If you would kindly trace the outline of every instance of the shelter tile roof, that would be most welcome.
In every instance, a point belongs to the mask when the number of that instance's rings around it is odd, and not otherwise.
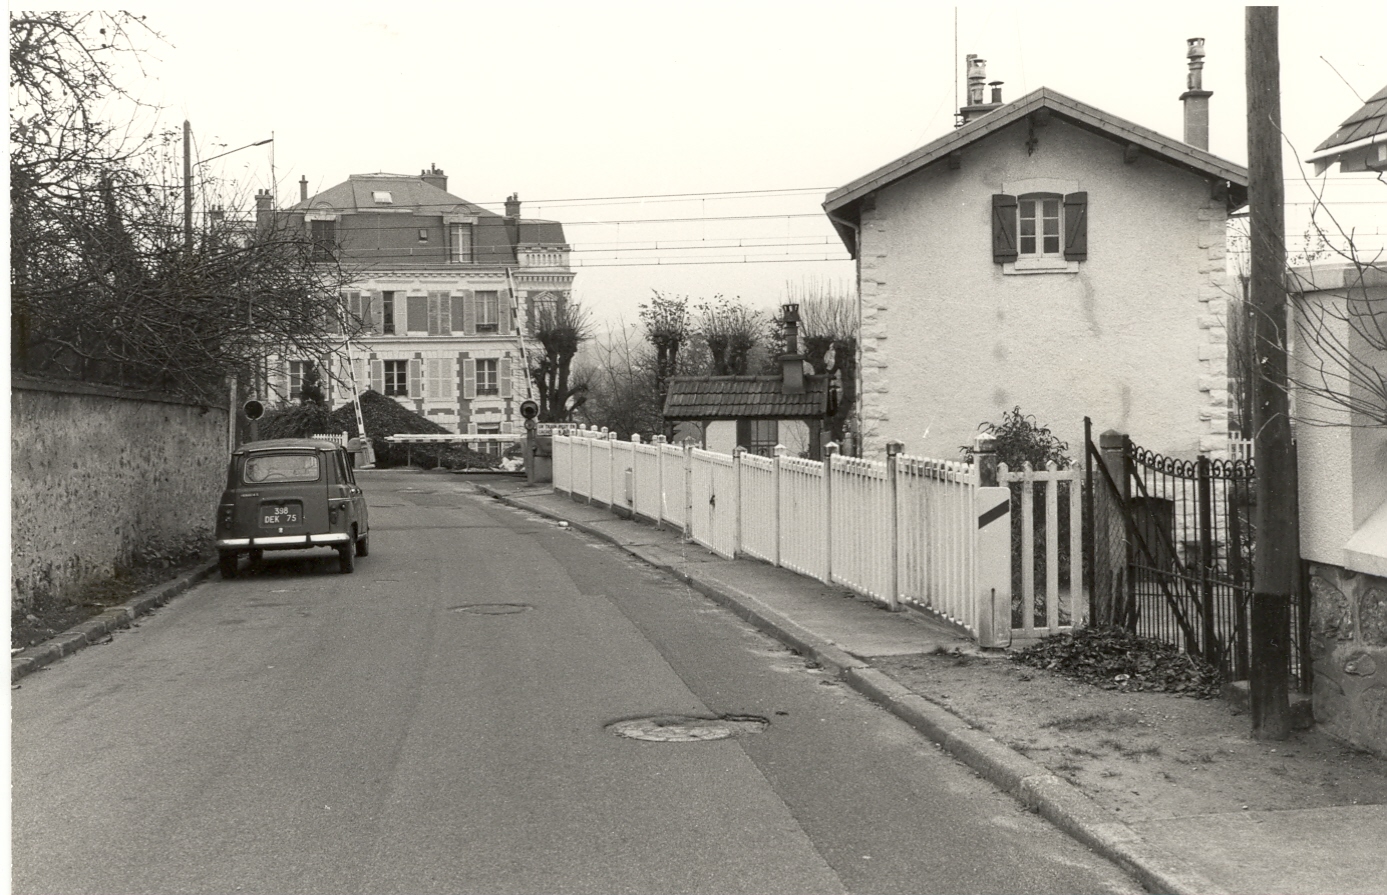
[[[1335,132],[1315,148],[1316,153],[1341,147],[1368,138],[1387,133],[1387,85],[1375,94],[1356,112],[1343,122]]]
[[[829,377],[824,375],[806,375],[804,394],[783,394],[783,384],[781,375],[755,376],[676,377],[671,380],[663,414],[668,420],[693,421],[751,419],[808,419],[823,418],[828,413]]]

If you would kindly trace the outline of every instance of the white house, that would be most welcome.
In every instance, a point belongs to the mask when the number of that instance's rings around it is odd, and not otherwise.
[[[969,95],[958,129],[829,193],[823,207],[856,262],[861,321],[860,424],[865,454],[880,453],[888,440],[901,440],[912,454],[949,458],[971,442],[979,426],[1018,405],[1080,451],[1084,416],[1092,417],[1097,428],[1125,430],[1143,447],[1179,457],[1227,446],[1228,394],[1225,310],[1230,288],[1225,269],[1225,225],[1230,212],[1246,200],[1247,169],[1206,152],[1209,94],[1199,83],[1203,41],[1191,41],[1185,141],[1172,139],[1044,87],[1008,104],[994,85],[991,103],[983,102],[984,62],[970,56]]]

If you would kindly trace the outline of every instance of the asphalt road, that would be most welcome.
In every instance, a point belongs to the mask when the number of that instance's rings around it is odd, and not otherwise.
[[[690,590],[616,549],[478,495],[463,478],[442,473],[372,472],[362,476],[372,504],[372,552],[351,575],[339,575],[334,555],[276,555],[234,581],[209,580],[102,646],[88,649],[28,678],[12,694],[14,893],[485,893],[1138,892],[1125,875],[982,781],[893,717]],[[653,715],[765,717],[765,730],[714,741],[652,742],[621,738],[606,728],[612,722]]]

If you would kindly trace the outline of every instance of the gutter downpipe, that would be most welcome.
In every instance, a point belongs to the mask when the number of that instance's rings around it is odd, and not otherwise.
[[[863,430],[861,412],[864,394],[863,369],[863,322],[861,254],[861,225],[846,219],[825,208],[825,213],[832,223],[852,231],[854,246],[850,253],[855,263],[856,311],[858,332],[856,340],[857,346],[856,371],[856,400],[853,412],[853,455],[860,457],[863,453]]]

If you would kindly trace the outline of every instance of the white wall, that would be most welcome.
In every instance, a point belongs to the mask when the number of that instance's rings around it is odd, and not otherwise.
[[[862,213],[860,264],[863,325],[863,410],[866,453],[879,453],[887,440],[900,439],[909,453],[955,460],[983,421],[996,421],[1016,404],[1070,443],[1070,456],[1082,457],[1082,419],[1089,414],[1097,431],[1113,428],[1129,432],[1141,446],[1186,457],[1226,440],[1224,207],[1203,178],[1143,155],[1133,164],[1124,163],[1122,145],[1054,120],[1036,132],[1040,145],[1028,156],[1026,123],[1015,124],[965,149],[959,171],[939,163],[878,191],[875,208]],[[1088,193],[1088,257],[1075,273],[1005,275],[991,253],[991,198],[1006,183],[1029,178],[1056,178]]]
[[[1295,393],[1296,434],[1299,483],[1301,555],[1308,560],[1345,566],[1344,546],[1387,499],[1387,426],[1352,414],[1341,406],[1300,390]],[[1334,309],[1318,326],[1326,327],[1325,338],[1342,341],[1356,360],[1379,371],[1387,371],[1387,352],[1369,343],[1342,319],[1347,295],[1371,299],[1380,307],[1387,306],[1387,276],[1368,271],[1367,288],[1345,289],[1345,281],[1358,282],[1358,274],[1350,268],[1337,266],[1297,271],[1306,289],[1304,301],[1292,303],[1298,312],[1308,307],[1313,313],[1324,306]],[[1292,366],[1292,379],[1315,382],[1323,378],[1324,364],[1298,326]],[[1362,385],[1349,389],[1349,397],[1360,394]],[[1387,544],[1382,545],[1381,553],[1387,556]]]

